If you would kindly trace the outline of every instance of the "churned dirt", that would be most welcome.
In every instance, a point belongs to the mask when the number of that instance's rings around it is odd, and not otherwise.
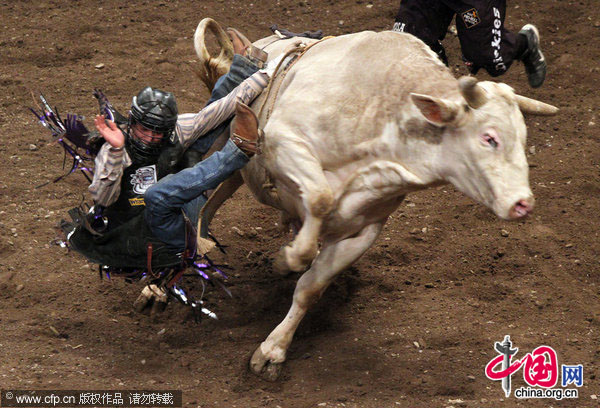
[[[410,196],[393,216],[373,249],[336,281],[299,327],[280,382],[267,383],[247,372],[250,354],[286,314],[297,276],[281,277],[271,271],[271,258],[291,237],[278,231],[278,213],[257,203],[245,187],[221,209],[212,228],[229,250],[231,300],[221,290],[210,290],[206,297],[220,319],[194,324],[185,307],[172,303],[157,322],[131,309],[141,285],[99,279],[96,268],[78,256],[50,243],[56,236],[54,227],[81,198],[88,184],[80,173],[38,189],[34,188],[62,173],[62,151],[26,109],[33,104],[30,91],[40,91],[62,111],[86,115],[89,127],[97,108],[92,89],[102,88],[117,108],[126,112],[132,96],[147,84],[175,92],[181,112],[199,110],[209,94],[194,74],[196,59],[191,40],[198,21],[208,16],[244,32],[253,40],[269,35],[272,22],[295,31],[322,29],[327,36],[366,30],[390,29],[399,2],[371,0],[152,1],[1,1],[0,70],[0,389],[181,389],[185,407],[429,407],[598,406],[600,343],[600,246],[598,242],[600,179],[600,13],[595,0],[509,0],[507,26],[515,31],[528,21],[538,25],[549,66],[548,80],[540,90],[528,89],[523,67],[518,63],[501,79],[521,93],[554,104],[562,109],[557,117],[527,117],[531,185],[538,201],[535,213],[525,221],[507,223],[448,186]],[[584,380],[576,401],[506,399],[499,383],[486,379],[483,368],[496,354],[492,346],[509,333],[521,357],[542,344],[556,349],[559,364],[583,364]],[[465,75],[456,38],[450,34],[445,42],[455,75]],[[521,371],[513,376],[513,389],[525,385]]]

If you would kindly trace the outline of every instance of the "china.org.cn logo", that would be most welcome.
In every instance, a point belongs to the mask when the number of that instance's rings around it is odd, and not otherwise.
[[[552,398],[559,400],[566,398],[578,398],[578,388],[564,388],[570,385],[580,388],[583,384],[583,365],[561,365],[561,388],[556,388],[559,377],[559,370],[557,354],[552,347],[544,345],[538,347],[520,359],[511,360],[518,353],[518,348],[512,348],[510,336],[506,335],[503,342],[495,342],[494,349],[499,355],[488,362],[485,369],[486,376],[491,380],[501,381],[501,386],[507,398],[511,393],[511,376],[522,367],[523,369],[523,378],[528,387],[517,388],[513,394],[518,398]]]

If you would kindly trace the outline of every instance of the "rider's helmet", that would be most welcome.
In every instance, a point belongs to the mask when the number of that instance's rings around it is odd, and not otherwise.
[[[154,89],[148,86],[141,90],[138,95],[133,97],[128,126],[127,149],[134,161],[145,162],[156,160],[162,149],[166,145],[174,142],[174,131],[178,115],[177,105],[173,94],[158,89]],[[148,134],[141,138],[141,133]],[[135,125],[141,125],[142,129]]]

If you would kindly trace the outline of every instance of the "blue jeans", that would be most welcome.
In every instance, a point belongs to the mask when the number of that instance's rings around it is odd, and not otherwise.
[[[154,236],[176,250],[183,250],[185,246],[185,223],[182,212],[189,218],[193,225],[197,225],[199,212],[207,200],[204,194],[206,190],[213,189],[228,178],[231,174],[245,165],[250,159],[229,139],[225,146],[219,151],[194,166],[163,178],[145,192],[145,219]],[[207,105],[227,95],[244,80],[258,70],[257,66],[252,63],[246,58],[235,54],[229,72],[218,79]],[[189,147],[205,154],[229,124],[229,119],[199,139]]]
[[[205,106],[207,106],[217,100],[227,95],[242,82],[254,73],[258,71],[258,67],[246,58],[235,53],[232,64],[228,73],[220,77],[217,81],[209,99]],[[189,147],[203,154],[206,154],[215,141],[229,125],[232,120],[227,120],[200,138]]]
[[[175,174],[168,175],[152,186],[145,193],[145,219],[154,236],[175,250],[182,251],[185,247],[185,222],[181,210],[188,217],[194,226],[198,223],[198,213],[207,200],[204,194],[206,190],[213,189],[228,178],[232,173],[241,168],[249,161],[248,157],[229,139],[224,147],[193,167],[185,169]]]

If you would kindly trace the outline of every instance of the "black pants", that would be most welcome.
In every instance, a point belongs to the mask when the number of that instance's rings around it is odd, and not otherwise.
[[[148,264],[148,244],[152,243],[152,259],[151,264],[153,268],[161,268],[182,265],[182,257],[153,236],[148,226],[144,221],[144,216],[143,212],[127,222],[109,231],[100,237],[94,236],[81,226],[77,227],[69,236],[69,247],[85,256],[91,262],[121,268],[130,268],[145,269]]]
[[[410,33],[422,40],[444,59],[445,54],[441,43],[454,16],[456,16],[456,25],[463,55],[468,62],[472,64],[471,72],[475,73],[480,68],[484,68],[490,75],[495,76],[501,75],[506,72],[518,54],[517,34],[508,31],[504,26],[506,4],[506,0],[402,0],[393,30]]]

